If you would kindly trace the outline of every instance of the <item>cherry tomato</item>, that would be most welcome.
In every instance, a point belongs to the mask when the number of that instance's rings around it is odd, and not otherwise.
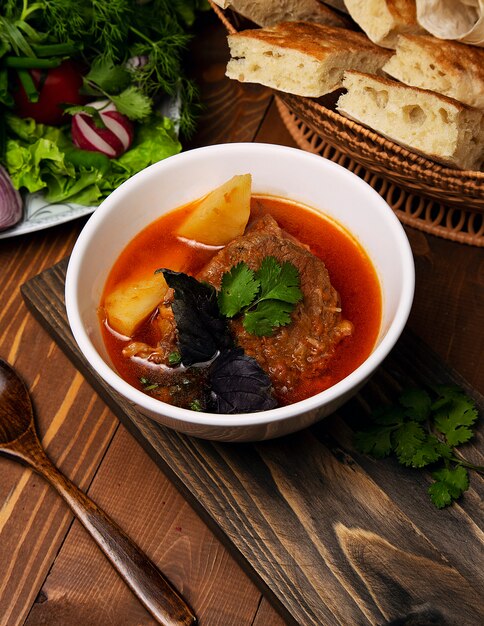
[[[68,120],[59,104],[83,104],[87,100],[79,92],[82,82],[82,74],[78,65],[74,61],[65,60],[58,67],[47,70],[31,69],[30,74],[39,93],[39,100],[35,102],[30,102],[19,80],[18,87],[14,94],[16,106],[15,111],[20,117],[32,117],[36,122],[52,125],[60,125]]]

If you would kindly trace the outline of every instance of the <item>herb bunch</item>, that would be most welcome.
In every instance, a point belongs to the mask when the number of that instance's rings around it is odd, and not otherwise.
[[[197,108],[197,90],[193,82],[188,79],[183,69],[183,58],[191,36],[189,32],[197,10],[207,7],[205,0],[151,0],[141,3],[131,0],[26,0],[19,1],[0,0],[0,57],[7,53],[21,55],[31,59],[37,57],[36,46],[61,45],[69,46],[69,56],[80,58],[89,67],[96,63],[104,67],[125,67],[126,62],[132,57],[144,57],[144,64],[132,70],[132,80],[124,99],[130,109],[147,101],[164,94],[181,99],[180,129],[187,135],[194,129],[194,121]],[[112,92],[119,97],[120,87]]]
[[[473,401],[459,387],[437,386],[433,390],[432,396],[424,389],[408,389],[401,394],[396,404],[378,409],[372,414],[373,424],[367,429],[356,433],[355,438],[357,448],[362,452],[381,459],[395,453],[399,462],[405,466],[419,469],[429,467],[433,481],[428,490],[431,500],[436,507],[443,508],[449,505],[463,494],[469,488],[469,469],[484,474],[484,467],[477,466],[464,459],[457,447],[471,440],[474,435],[473,427],[479,416]]]

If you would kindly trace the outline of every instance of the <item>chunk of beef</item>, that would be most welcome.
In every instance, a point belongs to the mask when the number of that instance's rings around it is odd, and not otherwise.
[[[251,269],[258,270],[265,256],[273,256],[281,263],[289,260],[299,271],[303,299],[292,312],[292,323],[275,330],[271,337],[259,337],[249,334],[244,328],[240,319],[231,320],[231,326],[239,344],[247,354],[253,357],[270,376],[277,394],[281,398],[298,384],[302,377],[313,377],[321,374],[326,367],[337,343],[352,332],[352,324],[342,318],[338,292],[332,287],[325,264],[294,238],[285,235],[273,218],[267,215],[258,220],[246,234],[232,241],[213,258],[196,278],[209,282],[219,290],[223,274],[243,260]]]

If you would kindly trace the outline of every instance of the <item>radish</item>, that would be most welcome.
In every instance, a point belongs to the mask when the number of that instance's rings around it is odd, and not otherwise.
[[[99,114],[105,127],[99,128],[92,116],[85,112],[78,113],[73,116],[71,126],[71,132],[74,145],[81,149],[91,151],[97,151],[111,158],[118,157],[130,147],[134,134],[134,127],[128,118],[117,111],[113,103],[103,101],[88,104],[99,110]]]

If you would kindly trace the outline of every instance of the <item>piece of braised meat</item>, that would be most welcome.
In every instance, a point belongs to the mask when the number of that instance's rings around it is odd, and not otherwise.
[[[218,290],[221,285],[222,275],[243,260],[252,270],[258,270],[265,256],[274,256],[280,263],[288,261],[298,268],[303,299],[292,312],[292,323],[275,330],[271,337],[259,337],[248,333],[244,328],[240,319],[231,320],[231,327],[239,344],[247,354],[253,357],[270,376],[277,395],[282,398],[298,384],[302,377],[314,377],[322,373],[337,344],[342,338],[351,334],[353,329],[351,322],[342,319],[338,292],[332,287],[325,264],[298,241],[284,233],[272,217],[266,214],[256,222],[246,234],[235,239],[218,252],[197,276],[198,280],[209,282]]]

